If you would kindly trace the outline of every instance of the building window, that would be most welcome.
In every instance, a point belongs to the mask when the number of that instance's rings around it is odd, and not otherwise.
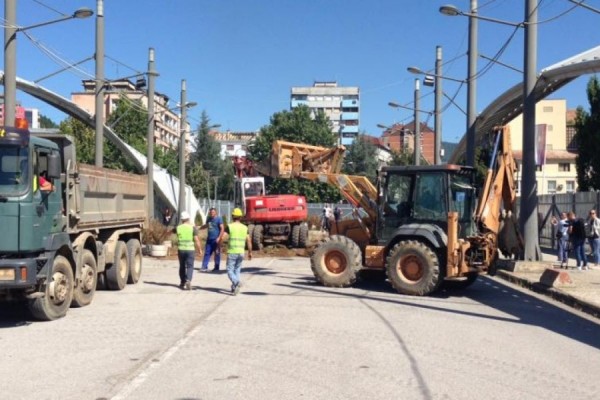
[[[575,181],[571,180],[567,180],[569,181],[566,181],[566,189],[567,193],[573,193],[575,190]]]
[[[536,165],[536,170],[537,172],[541,172],[542,170],[542,165]]]
[[[553,131],[553,125],[549,124],[547,124],[547,131]]]
[[[570,172],[570,163],[560,163],[559,162],[558,167],[559,172]]]
[[[549,180],[548,183],[548,194],[555,194],[556,192],[556,181],[554,180]]]
[[[233,151],[234,149],[234,145],[232,144],[227,144],[226,146],[226,150],[229,151]]]
[[[577,150],[577,144],[574,138],[575,138],[576,130],[574,126],[567,126],[566,131],[566,136],[567,150]]]
[[[551,106],[544,106],[543,108],[543,112],[548,113],[552,113],[553,111],[553,107]]]

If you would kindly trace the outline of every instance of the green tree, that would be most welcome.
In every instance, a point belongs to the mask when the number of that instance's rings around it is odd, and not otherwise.
[[[201,115],[196,136],[194,140],[195,150],[191,156],[189,164],[186,169],[186,180],[192,187],[195,194],[199,197],[207,197],[209,193],[214,198],[214,192],[216,187],[217,193],[217,198],[222,199],[231,198],[233,189],[233,167],[230,160],[223,160],[220,158],[221,146],[210,133],[213,126],[205,109]]]
[[[596,75],[590,78],[587,87],[587,94],[590,107],[590,112],[585,111],[581,106],[577,108],[575,124],[576,132],[575,139],[578,146],[578,155],[576,159],[576,163],[578,186],[580,191],[586,191],[600,188],[600,84]]]
[[[259,134],[249,149],[249,157],[256,161],[270,159],[272,145],[275,140],[283,140],[298,143],[327,147],[333,147],[337,141],[337,135],[331,131],[331,124],[327,116],[320,110],[313,119],[309,107],[301,106],[288,111],[284,110],[276,113],[271,116],[269,124],[262,127]],[[271,193],[301,193],[306,196],[309,202],[335,202],[340,200],[341,196],[338,189],[327,184],[302,180],[277,178],[273,179],[266,177],[267,191]]]
[[[388,165],[401,166],[407,166],[414,165],[414,153],[408,149],[404,148],[399,152],[392,152],[392,159]]]
[[[146,139],[147,133],[148,114],[147,110],[140,100],[133,100],[123,97],[118,100],[115,109],[108,118],[107,123],[120,138],[134,148],[144,154],[147,153]],[[124,170],[130,172],[137,172],[133,162],[120,150],[110,142],[105,141],[104,165],[108,168]]]
[[[342,171],[347,174],[352,175],[364,175],[368,177],[370,181],[374,184],[376,183],[378,169],[379,165],[378,158],[378,149],[364,134],[360,134],[348,148],[348,150],[345,154]]]
[[[84,123],[73,118],[69,117],[60,123],[59,128],[60,133],[73,137],[76,149],[76,158],[78,163],[93,164],[95,160],[95,131],[86,126]]]
[[[41,114],[40,113],[39,120],[40,128],[46,128],[44,129],[53,128],[58,128],[59,126],[53,121],[49,118]]]

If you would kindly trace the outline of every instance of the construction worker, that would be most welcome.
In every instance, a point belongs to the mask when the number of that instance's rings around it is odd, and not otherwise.
[[[246,245],[248,249],[248,259],[252,260],[252,253],[251,240],[249,235],[247,226],[240,222],[240,220],[243,216],[243,211],[239,208],[235,208],[232,213],[233,222],[227,225],[226,231],[229,236],[227,258],[226,268],[231,284],[231,291],[233,295],[237,295],[241,286],[240,273]]]
[[[177,228],[176,230],[178,238],[178,249],[179,269],[180,283],[179,287],[183,290],[191,290],[191,282],[193,273],[195,254],[196,250],[200,256],[202,255],[201,244],[198,235],[198,230],[190,221],[190,217],[188,211],[183,211],[180,215],[181,224]]]

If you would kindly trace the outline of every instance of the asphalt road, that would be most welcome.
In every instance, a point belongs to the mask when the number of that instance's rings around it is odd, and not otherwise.
[[[226,274],[195,274],[192,292],[179,291],[176,262],[146,259],[142,281],[119,292],[99,291],[90,307],[70,310],[66,318],[52,322],[31,322],[18,306],[0,309],[0,398],[13,399],[377,399],[596,399],[600,390],[600,324],[594,319],[493,278],[482,277],[466,292],[443,292],[431,297],[406,297],[393,292],[384,279],[373,279],[345,289],[327,288],[314,283],[307,258],[264,258],[247,261],[243,275],[244,285],[239,296],[230,296]]]

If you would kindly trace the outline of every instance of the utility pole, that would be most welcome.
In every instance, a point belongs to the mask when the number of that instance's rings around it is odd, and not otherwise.
[[[435,134],[434,157],[434,164],[439,165],[441,164],[441,153],[442,131],[442,125],[441,121],[442,117],[441,113],[442,95],[442,50],[441,46],[436,46],[435,78],[435,91],[434,98],[435,96],[434,125]]]
[[[477,18],[477,0],[470,0],[469,30],[468,35],[468,67],[467,90],[467,122],[466,165],[471,166],[475,166],[475,161],[476,107],[476,85],[478,41],[477,34],[477,27],[478,23]]]
[[[421,154],[420,149],[420,94],[420,80],[415,78],[414,103],[414,143],[415,149],[414,147],[415,166],[419,166]]]
[[[180,128],[179,158],[179,197],[178,208],[179,214],[186,210],[185,193],[186,186],[185,179],[185,153],[186,139],[187,117],[187,103],[186,84],[186,80],[181,80],[181,90],[180,105],[181,109]]]
[[[147,166],[148,188],[148,215],[149,219],[153,219],[155,214],[154,209],[154,182],[153,178],[154,158],[154,116],[155,112],[154,107],[155,83],[155,79],[159,74],[155,71],[154,56],[154,49],[150,47],[149,51],[148,72],[148,114],[147,137]]]
[[[104,111],[104,59],[105,55],[104,48],[104,27],[103,4],[103,0],[97,0],[96,25],[96,41],[95,64],[96,83],[95,88],[95,166],[99,167],[103,167],[103,145]]]
[[[537,40],[538,0],[526,0],[525,13],[524,75],[523,94],[523,163],[522,186],[520,214],[520,227],[525,239],[524,260],[529,261],[536,261],[540,259],[540,251],[538,239],[537,192],[535,156],[535,150],[536,136],[535,132],[536,108],[536,103],[534,92],[536,82],[537,54]]]
[[[16,109],[16,36],[17,32],[16,25],[16,0],[5,0],[5,16],[4,41],[4,47],[5,51],[4,58],[4,124],[10,126],[14,124]]]

